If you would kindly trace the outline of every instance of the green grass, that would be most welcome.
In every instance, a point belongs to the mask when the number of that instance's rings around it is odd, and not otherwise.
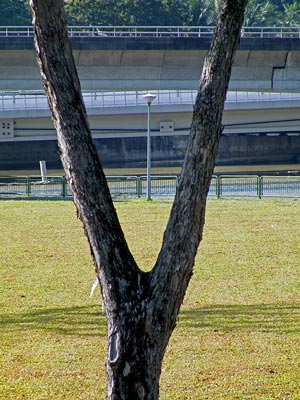
[[[300,265],[299,256],[300,201],[250,200],[243,201],[209,200],[204,235],[196,261],[194,274],[165,357],[161,382],[161,400],[300,399]],[[0,201],[1,242],[0,247],[0,398],[10,400],[50,400],[105,399],[106,391],[105,361],[106,351],[106,318],[101,313],[101,301],[98,293],[90,300],[89,292],[95,277],[87,243],[71,202],[39,201]],[[167,203],[138,201],[115,203],[132,252],[141,267],[148,270],[155,262],[171,205]]]

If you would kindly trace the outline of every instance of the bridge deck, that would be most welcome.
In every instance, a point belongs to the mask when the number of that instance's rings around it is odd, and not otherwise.
[[[226,135],[265,134],[269,135],[290,134],[299,134],[299,123],[300,95],[292,93],[265,93],[243,92],[228,92],[223,121]],[[142,96],[145,92],[134,91],[130,92],[84,92],[83,97],[86,105],[94,138],[102,139],[109,138],[142,137],[146,136],[146,106]],[[45,94],[41,92],[9,92],[0,94],[0,142],[10,142],[52,140],[56,140],[56,133],[50,117],[50,112]],[[197,91],[153,91],[157,96],[151,107],[153,136],[188,136],[191,119],[192,107]],[[165,126],[171,126],[168,130]]]

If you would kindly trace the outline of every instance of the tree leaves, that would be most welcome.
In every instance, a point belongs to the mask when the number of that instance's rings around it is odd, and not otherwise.
[[[197,25],[208,26],[216,24],[219,0],[67,0],[65,6],[69,25],[140,25],[144,26],[151,25],[155,26],[160,25],[170,26],[181,25]],[[245,16],[245,26],[300,26],[300,4],[298,0],[249,0]],[[31,25],[31,17],[28,4],[30,0],[0,0],[0,25],[5,26]]]
[[[0,25],[5,26],[12,26],[31,25],[31,16],[28,1],[16,0],[0,0],[0,11],[1,9],[0,18]]]

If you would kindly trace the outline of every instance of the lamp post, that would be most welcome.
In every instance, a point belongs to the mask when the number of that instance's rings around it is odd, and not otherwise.
[[[148,108],[147,129],[147,200],[151,200],[151,137],[150,132],[151,134],[150,127],[150,107],[152,103],[156,97],[156,95],[150,93],[146,93],[148,94],[143,95],[143,98],[147,104]]]

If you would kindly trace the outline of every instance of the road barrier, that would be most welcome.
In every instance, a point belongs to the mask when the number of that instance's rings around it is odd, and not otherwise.
[[[142,96],[147,92],[143,91],[98,91],[83,91],[82,94],[84,102],[87,108],[120,107],[134,107],[144,105],[145,102]],[[36,90],[27,90],[23,91],[0,91],[0,112],[27,110],[49,110],[46,94],[42,91]],[[226,104],[233,103],[276,102],[300,102],[300,93],[272,92],[233,91],[227,91]],[[191,105],[195,103],[197,90],[153,90],[152,93],[156,95],[155,105],[176,105],[180,104]]]
[[[206,38],[211,38],[215,30],[215,26],[105,26],[68,26],[68,32],[70,37],[88,38],[93,37],[101,39],[107,37],[128,37],[132,38],[141,37],[155,37],[159,38],[163,37]],[[246,38],[300,38],[300,26],[284,27],[267,27],[254,27],[244,26],[241,31],[241,37]],[[0,26],[0,37],[12,37],[25,38],[34,36],[34,30],[33,26]]]
[[[282,176],[278,175],[270,176],[246,175],[213,175],[208,195],[211,198],[269,198],[291,198],[295,199],[300,198],[300,176]],[[19,198],[72,198],[71,190],[65,177],[48,177],[43,180],[39,177],[27,176],[20,176],[18,177],[0,177],[0,199]],[[106,176],[111,194],[114,199],[123,198],[146,198],[147,180],[146,176]],[[152,197],[163,198],[172,198],[175,194],[176,187],[179,179],[177,175],[153,175],[151,178],[151,193]]]

